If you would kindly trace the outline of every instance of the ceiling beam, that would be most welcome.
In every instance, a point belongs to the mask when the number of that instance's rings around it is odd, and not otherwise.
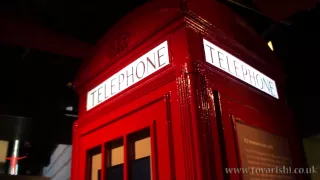
[[[299,12],[302,11],[308,10],[309,8],[313,8],[317,4],[317,0],[280,0],[282,1],[276,0],[252,0],[254,5],[258,8],[266,15],[273,19],[275,21],[283,21],[294,14]]]
[[[271,19],[276,22],[280,22],[287,25],[290,25],[290,22],[288,22],[288,18],[289,18],[296,13],[307,10],[311,8],[314,8],[319,0],[280,0],[282,1],[276,0],[216,0],[222,2],[227,2],[230,4],[236,5],[256,13],[257,14],[267,17]]]
[[[0,44],[6,44],[34,49],[72,57],[79,58],[87,58],[93,45],[88,44],[72,38],[58,34],[50,29],[47,29],[35,22],[21,18],[15,17],[11,15],[7,14],[0,13]]]

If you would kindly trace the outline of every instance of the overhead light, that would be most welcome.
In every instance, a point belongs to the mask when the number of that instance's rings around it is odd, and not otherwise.
[[[269,40],[268,44],[269,48],[273,51],[274,51],[273,45],[271,40],[270,42]]]

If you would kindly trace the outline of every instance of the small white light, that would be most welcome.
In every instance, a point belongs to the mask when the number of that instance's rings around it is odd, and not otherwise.
[[[268,44],[269,48],[273,51],[274,51],[273,45],[271,40],[270,42],[269,40]]]
[[[67,108],[66,106],[66,111],[73,111],[73,106],[68,106]]]

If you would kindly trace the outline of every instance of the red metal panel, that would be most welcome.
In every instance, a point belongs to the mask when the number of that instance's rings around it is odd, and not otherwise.
[[[168,8],[162,4],[148,3],[141,7],[130,13],[120,21],[112,28],[109,31],[100,41],[98,44],[93,57],[84,62],[80,70],[83,73],[79,73],[75,81],[75,85],[80,88],[83,84],[95,79],[98,72],[102,73],[112,64],[119,60],[117,59],[126,54],[129,50],[133,50],[133,48],[138,48],[140,49],[135,49],[134,53],[129,54],[132,56],[140,51],[141,51],[139,44],[143,43],[145,39],[151,36],[157,32],[180,14],[178,7]]]
[[[201,63],[204,57],[199,61],[200,73],[207,81],[199,86],[209,87],[207,91],[219,90],[221,96],[220,100],[221,106],[222,119],[219,119],[215,116],[210,117],[213,121],[212,125],[213,129],[218,129],[215,121],[222,121],[223,134],[214,133],[214,139],[220,140],[215,136],[224,136],[227,166],[230,167],[239,167],[236,147],[234,143],[236,141],[233,135],[234,132],[230,118],[231,115],[236,115],[245,121],[245,123],[259,127],[267,131],[284,137],[288,139],[292,148],[292,156],[295,167],[302,167],[301,154],[299,143],[293,142],[293,139],[297,138],[294,129],[295,129],[293,121],[292,114],[285,105],[283,99],[276,100],[247,86],[247,85],[237,81],[223,72],[205,63]],[[230,179],[239,179],[239,175],[232,174]],[[197,41],[195,37],[190,40],[200,42],[203,37],[199,36]],[[201,52],[193,51],[193,56],[200,56]],[[217,109],[213,108],[212,112],[216,114]],[[287,114],[284,116],[279,116],[279,114]],[[282,85],[280,79],[278,85]],[[304,177],[298,176],[300,180]]]
[[[224,4],[217,1],[205,0],[200,0],[196,1],[186,1],[184,5],[188,8],[186,13],[188,20],[188,25],[203,33],[210,33],[214,38],[218,38],[227,43],[226,45],[222,44],[222,45],[226,46],[234,51],[241,49],[245,51],[252,56],[255,56],[255,61],[260,61],[264,64],[262,68],[266,66],[271,66],[274,68],[281,68],[279,63],[275,56],[268,47],[263,39],[250,27],[246,24],[244,20],[239,17],[232,9],[228,7]],[[211,31],[207,31],[208,27]],[[233,53],[239,54],[239,52],[235,52]]]
[[[291,147],[295,148],[299,146],[293,141],[294,129],[290,112],[285,105],[283,97],[283,74],[279,69],[279,64],[269,50],[265,51],[266,47],[257,37],[243,31],[238,32],[237,36],[252,38],[250,44],[257,46],[250,50],[234,40],[235,26],[237,18],[233,15],[229,15],[227,9],[207,0],[201,0],[202,4],[189,1],[182,6],[183,14],[179,14],[179,9],[171,9],[148,11],[150,7],[159,7],[148,4],[127,17],[108,34],[98,49],[98,53],[91,62],[87,62],[78,77],[77,81],[80,98],[79,134],[76,138],[81,142],[74,144],[75,157],[80,157],[79,166],[73,167],[74,180],[84,180],[85,160],[84,155],[87,150],[97,145],[105,143],[115,137],[127,135],[144,127],[151,127],[153,159],[153,167],[157,167],[157,171],[152,173],[159,180],[168,180],[172,179],[183,180],[224,179],[226,175],[223,167],[239,167],[239,162],[232,123],[229,118],[233,114],[243,117],[248,124],[255,125],[272,133],[282,135],[290,139]],[[86,111],[86,96],[87,92],[142,55],[165,40],[168,41],[170,64],[166,67],[90,110]],[[221,71],[205,62],[204,49],[202,41],[203,37],[259,70],[276,81],[281,99],[277,100]],[[116,55],[111,56],[110,43],[117,39],[114,33],[118,30],[122,32],[136,32],[136,37],[127,39],[128,46]],[[141,21],[137,21],[138,15],[145,16],[149,13],[151,17],[144,17]],[[300,158],[295,158],[295,166],[301,166]],[[212,93],[215,89],[222,97],[216,100],[217,94]],[[233,174],[230,179],[240,179],[239,175]],[[293,150],[294,157],[299,156],[301,152]],[[277,114],[287,114],[281,117]],[[131,18],[135,19],[134,24]]]
[[[92,148],[98,146],[113,140],[121,137],[124,138],[124,149],[127,150],[126,142],[128,134],[134,133],[147,127],[151,129],[155,120],[157,130],[154,136],[150,137],[157,140],[157,145],[152,147],[153,151],[156,149],[159,156],[153,158],[157,158],[162,157],[158,161],[159,170],[165,174],[158,174],[163,179],[171,179],[167,177],[170,175],[168,169],[170,168],[169,157],[168,140],[166,136],[162,136],[164,131],[163,126],[166,122],[166,111],[165,104],[163,100],[160,99],[155,102],[144,108],[136,110],[130,114],[125,115],[116,119],[110,119],[112,121],[106,126],[101,126],[96,130],[92,132],[88,132],[81,137],[81,143],[83,147],[79,153],[80,156],[85,156],[86,152]],[[127,152],[123,152],[125,153],[124,167],[124,178],[128,180],[128,165]],[[81,168],[80,170],[81,172],[86,165],[84,159],[79,162]],[[102,118],[106,121],[109,117]],[[81,176],[79,180],[84,180]],[[117,114],[120,116],[122,114]]]

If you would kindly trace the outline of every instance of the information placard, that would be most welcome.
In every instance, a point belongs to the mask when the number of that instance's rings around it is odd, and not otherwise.
[[[243,171],[244,180],[251,180],[255,179],[264,180],[290,180],[294,179],[291,170],[292,161],[289,148],[288,141],[284,138],[272,134],[257,128],[249,126],[239,122],[236,122],[236,127],[239,149],[239,153],[241,160],[241,164]]]

